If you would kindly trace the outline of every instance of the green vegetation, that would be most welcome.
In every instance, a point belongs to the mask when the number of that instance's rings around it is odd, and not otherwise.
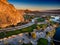
[[[22,43],[24,44],[21,45],[33,45],[31,43],[27,44]]]
[[[42,22],[46,19],[40,18],[38,18],[37,20],[38,22]]]
[[[35,24],[29,27],[18,30],[6,32],[1,32],[0,34],[0,38],[8,37],[12,35],[16,35],[20,33],[27,32],[32,32],[34,28],[35,30],[36,26]],[[5,34],[6,34],[6,35],[5,36]]]
[[[20,33],[28,32],[32,32],[34,28],[35,30],[36,27],[36,24],[33,25],[29,27],[28,27],[18,30],[6,32],[5,30],[5,32],[1,32],[0,34],[0,38],[8,37],[12,35],[16,35]],[[43,26],[47,26],[47,24],[39,24],[41,25],[37,25],[38,26],[41,28],[43,28]]]
[[[40,24],[36,26],[39,26],[41,28],[45,27],[43,26],[47,27],[47,24]]]
[[[37,45],[48,45],[48,40],[43,38],[40,38],[38,41]],[[33,45],[31,43],[27,44],[22,43],[24,44],[22,45]]]
[[[35,18],[35,16],[25,15],[24,18],[27,19],[31,19]]]
[[[33,25],[19,30],[11,31],[8,32],[6,31],[0,33],[0,38],[8,37],[12,35],[16,35],[20,33],[28,32],[32,32],[34,28],[35,29],[36,28],[36,24]],[[46,24],[40,24],[42,25],[37,25],[40,27],[46,26]]]
[[[44,39],[45,38],[40,38],[37,43],[37,45],[48,45],[48,40]],[[28,44],[23,43],[22,45],[32,45],[32,43],[28,43]],[[13,45],[15,44],[10,44]]]
[[[0,34],[0,38],[3,38],[4,37],[4,33],[2,31]]]
[[[44,39],[45,38],[41,38],[38,40],[38,44],[36,45],[48,45],[48,40]]]
[[[54,21],[50,21],[50,23],[53,24],[51,25],[56,24]]]

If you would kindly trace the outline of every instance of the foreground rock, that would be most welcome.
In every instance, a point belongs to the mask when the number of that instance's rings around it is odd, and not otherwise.
[[[8,0],[0,0],[0,27],[3,27],[1,28],[11,25],[17,25],[17,23],[22,22],[24,21],[23,14],[25,12],[22,11],[21,13],[15,9],[15,7],[11,4],[6,1]]]

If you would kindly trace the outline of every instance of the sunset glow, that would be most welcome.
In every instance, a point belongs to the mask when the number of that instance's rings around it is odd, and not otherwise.
[[[59,7],[60,4],[58,0],[41,0],[43,1],[39,0],[7,0],[14,5],[17,9],[24,9],[37,10],[45,10],[56,9],[60,9],[60,5]]]

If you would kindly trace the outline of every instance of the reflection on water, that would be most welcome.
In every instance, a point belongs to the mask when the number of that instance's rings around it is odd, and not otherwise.
[[[60,41],[60,27],[59,27],[57,28],[56,29],[56,33],[54,37],[54,39]],[[55,42],[54,41],[55,45],[60,45],[60,42]]]

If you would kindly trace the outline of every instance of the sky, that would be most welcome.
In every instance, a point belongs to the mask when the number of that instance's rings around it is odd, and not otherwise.
[[[18,9],[23,9],[26,10],[24,9],[35,10],[47,10],[56,9],[60,9],[60,0],[8,0],[8,2],[12,4]]]

